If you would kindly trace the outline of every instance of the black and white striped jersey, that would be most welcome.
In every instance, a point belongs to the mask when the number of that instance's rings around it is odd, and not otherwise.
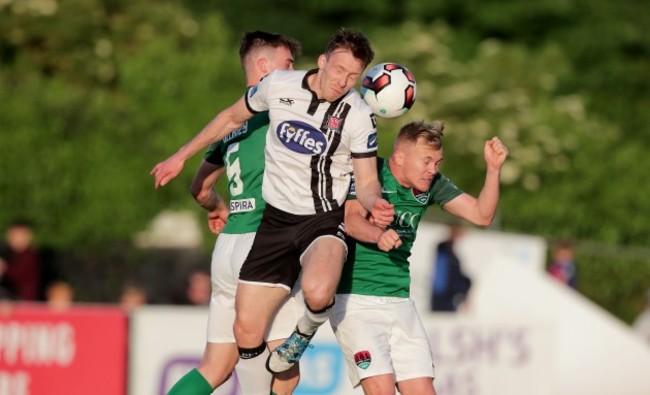
[[[263,197],[268,203],[281,210],[298,215],[305,215],[330,211],[342,206],[348,192],[352,170],[351,158],[376,157],[377,145],[376,121],[372,111],[354,89],[335,102],[320,101],[308,85],[307,78],[318,70],[302,71],[284,71],[277,70],[265,77],[255,86],[249,88],[246,94],[246,104],[252,113],[268,110],[270,121],[266,139],[266,165],[263,181]]]

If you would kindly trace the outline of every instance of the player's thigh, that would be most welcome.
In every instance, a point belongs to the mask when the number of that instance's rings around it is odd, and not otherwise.
[[[393,317],[390,342],[391,348],[391,359],[392,359],[397,382],[404,382],[410,380],[423,378],[425,382],[430,381],[435,377],[435,373],[431,348],[426,331],[423,325],[412,300],[407,300],[403,302],[390,304],[391,311],[390,313]]]
[[[347,251],[345,244],[341,239],[333,236],[321,236],[313,241],[301,256],[302,274],[301,282],[305,298],[308,299],[308,294],[309,290],[315,287],[321,287],[329,290],[333,293],[338,283]]]
[[[233,325],[235,320],[235,299],[238,282],[238,274],[248,251],[254,239],[255,233],[245,234],[223,234],[219,236],[212,255],[211,277],[212,281],[212,290],[209,311],[207,337],[207,341],[213,343],[234,343]]]
[[[239,282],[267,286],[283,287],[287,293],[291,290],[300,274],[300,265],[299,261],[300,251],[296,246],[295,233],[300,230],[300,226],[292,223],[280,227],[277,223],[282,222],[283,214],[271,209],[268,205],[252,246],[239,274]]]
[[[247,233],[243,234],[221,234],[218,238],[215,244],[211,259],[211,268],[212,292],[235,296],[239,277],[239,273],[244,262],[249,252],[255,238],[255,233]]]
[[[435,395],[436,393],[433,384],[433,378],[429,377],[422,377],[418,378],[401,381],[397,383],[397,387],[402,395]]]
[[[393,374],[383,374],[366,378],[361,381],[361,385],[363,389],[365,395],[389,395],[396,394],[395,379]]]
[[[380,307],[364,305],[349,299],[347,295],[337,295],[337,301],[330,315],[330,322],[348,367],[348,373],[353,386],[357,386],[363,380],[371,377],[394,374],[391,358],[391,351],[390,342],[392,318]]]
[[[264,285],[243,283],[239,282],[235,301],[236,315],[236,323],[235,328],[243,329],[246,332],[252,332],[260,334],[263,337],[272,318],[280,305],[288,294],[287,290],[281,287],[263,286]]]

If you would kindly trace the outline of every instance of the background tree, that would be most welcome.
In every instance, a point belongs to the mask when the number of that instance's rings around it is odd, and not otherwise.
[[[394,133],[401,123],[415,119],[438,119],[446,121],[446,146],[452,154],[445,160],[444,171],[474,194],[481,187],[481,141],[496,133],[510,146],[512,155],[503,173],[503,194],[497,227],[501,230],[577,240],[581,291],[628,322],[641,307],[650,272],[650,214],[646,200],[650,192],[645,173],[650,164],[645,151],[650,138],[649,100],[650,38],[646,33],[650,17],[644,0],[594,2],[585,0],[540,2],[483,0],[450,1],[402,0],[303,2],[284,0],[257,1],[119,0],[3,0],[0,7],[0,228],[16,217],[30,217],[38,227],[39,242],[69,252],[68,271],[78,274],[81,299],[101,300],[148,257],[132,247],[132,239],[160,210],[188,208],[200,215],[187,191],[197,157],[177,181],[156,192],[148,170],[200,129],[214,114],[241,94],[244,81],[236,53],[242,32],[252,29],[279,31],[299,38],[306,50],[297,67],[311,68],[329,36],[340,26],[359,27],[369,36],[377,52],[376,62],[395,61],[410,67],[418,81],[418,99],[413,109],[401,119],[380,121],[380,151],[387,156]],[[206,233],[206,249],[214,239]]]

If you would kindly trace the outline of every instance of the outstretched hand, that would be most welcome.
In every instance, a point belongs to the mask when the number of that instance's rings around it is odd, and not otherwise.
[[[389,202],[382,198],[378,198],[374,203],[372,207],[371,214],[374,224],[381,227],[385,227],[389,225],[393,220],[394,214],[394,207]]]
[[[500,170],[508,155],[508,148],[501,141],[498,137],[493,137],[493,138],[485,142],[484,149],[484,157],[488,167],[498,170]]]
[[[163,186],[167,184],[173,179],[180,174],[183,169],[184,161],[178,158],[174,155],[173,155],[164,161],[159,163],[151,170],[150,174],[155,177],[155,187],[156,189]]]

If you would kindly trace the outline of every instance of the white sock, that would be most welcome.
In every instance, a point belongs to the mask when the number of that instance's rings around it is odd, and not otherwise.
[[[239,349],[240,353],[240,358],[235,368],[242,394],[253,395],[269,395],[271,388],[273,376],[266,368],[266,363],[269,353],[265,342],[262,345],[254,349]],[[242,358],[243,355],[249,358]]]
[[[297,324],[297,329],[300,333],[309,337],[314,335],[314,334],[321,325],[326,322],[329,317],[329,313],[335,302],[334,300],[330,305],[327,306],[323,309],[318,311],[314,311],[306,305],[305,313],[300,319]]]

